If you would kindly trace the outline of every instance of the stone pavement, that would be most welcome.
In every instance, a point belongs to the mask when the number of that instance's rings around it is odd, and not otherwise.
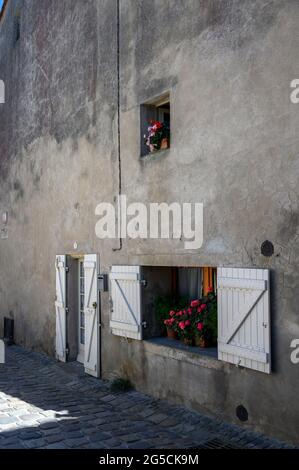
[[[77,363],[62,364],[47,356],[29,351],[16,346],[7,347],[6,365],[0,365],[0,448],[28,448],[50,448],[54,449],[79,448],[112,449],[149,448],[173,449],[178,448],[217,448],[221,447],[264,448],[280,448],[289,446],[280,442],[207,417],[182,407],[169,404],[165,401],[157,400],[135,391],[124,393],[111,393],[108,383],[85,375],[82,366]]]

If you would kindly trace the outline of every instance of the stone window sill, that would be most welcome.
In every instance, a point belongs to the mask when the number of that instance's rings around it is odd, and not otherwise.
[[[168,155],[170,152],[170,146],[169,148],[161,150],[155,151],[157,152],[150,153],[143,155],[140,156],[140,160],[144,162],[152,161],[160,159],[160,158],[168,156]]]
[[[145,349],[147,352],[171,359],[181,361],[195,365],[215,369],[223,369],[224,365],[223,362],[219,361],[217,357],[217,348],[209,348],[203,349],[195,347],[186,346],[177,340],[173,340],[163,337],[159,337],[144,341]]]

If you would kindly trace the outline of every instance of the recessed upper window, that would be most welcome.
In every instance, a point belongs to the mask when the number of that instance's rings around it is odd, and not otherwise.
[[[154,153],[158,151],[168,149],[170,146],[170,130],[171,118],[170,97],[168,92],[158,97],[141,105],[140,114],[140,122],[141,126],[140,130],[141,134],[141,156],[143,156]]]

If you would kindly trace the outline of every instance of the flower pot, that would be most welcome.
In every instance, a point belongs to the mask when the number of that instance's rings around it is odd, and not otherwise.
[[[167,337],[171,339],[177,339],[177,334],[174,330],[167,328]]]
[[[196,336],[195,339],[195,344],[196,346],[201,348],[205,348],[209,347],[209,341],[203,336]]]
[[[183,338],[183,343],[187,346],[192,346],[193,342],[192,338]]]
[[[165,139],[162,139],[160,148],[161,150],[168,149],[169,147],[169,142],[167,138],[163,138]]]

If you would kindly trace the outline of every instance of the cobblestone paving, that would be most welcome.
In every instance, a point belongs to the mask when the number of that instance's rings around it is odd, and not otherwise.
[[[207,417],[178,406],[174,406],[134,391],[126,393],[111,393],[107,383],[85,375],[79,363],[60,364],[47,356],[32,352],[16,346],[12,346],[7,348],[6,365],[0,365],[0,448],[44,448],[63,449],[70,448],[121,449],[140,448],[144,449],[153,448],[169,449],[176,448],[194,448],[226,446],[249,448],[280,448],[289,446],[280,442]]]

